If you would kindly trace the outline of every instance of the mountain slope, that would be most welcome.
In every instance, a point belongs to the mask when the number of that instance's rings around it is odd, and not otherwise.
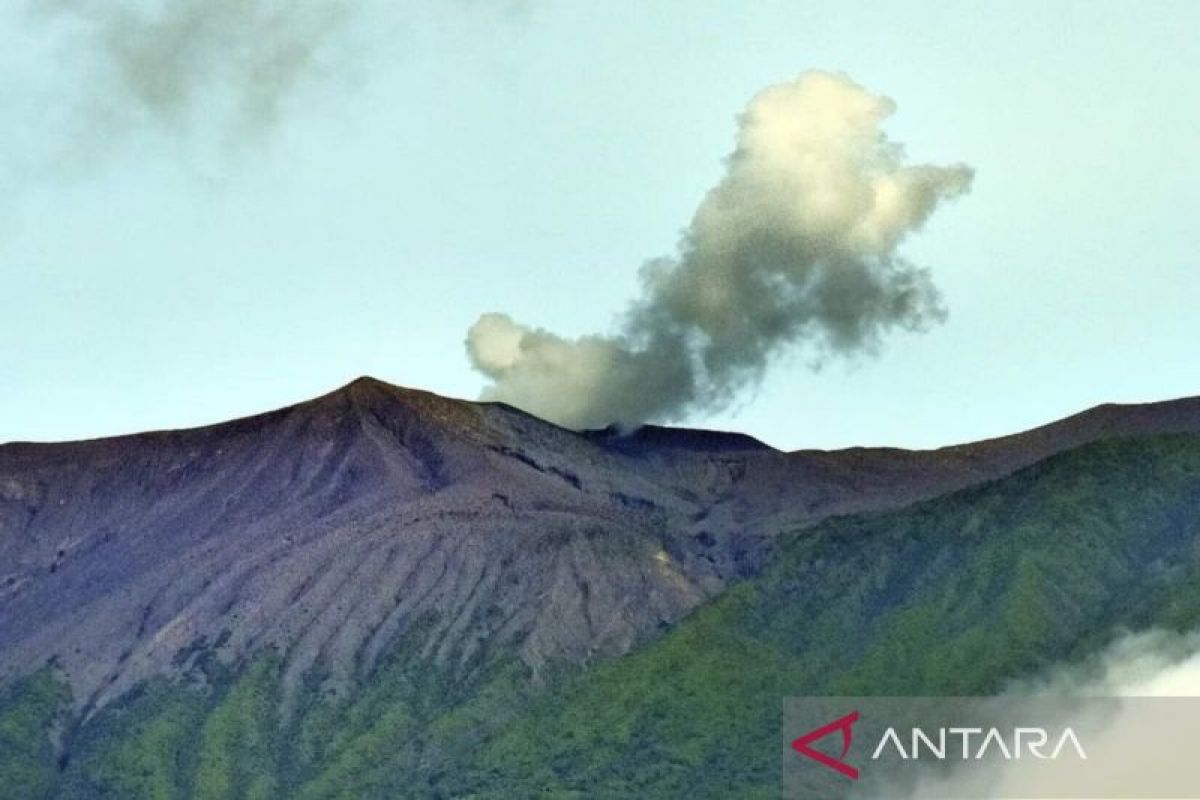
[[[469,777],[451,785],[450,793],[495,797],[540,795],[626,797],[777,797],[781,698],[791,695],[968,695],[995,692],[1011,679],[1095,652],[1119,630],[1156,626],[1188,631],[1200,624],[1200,435],[1113,440],[1057,456],[1001,481],[923,503],[904,511],[843,518],[784,536],[779,557],[762,576],[742,583],[645,649],[565,682],[463,762]]]
[[[756,671],[717,647],[725,634],[686,635],[795,568],[798,542],[830,542],[830,515],[894,509],[969,486],[993,493],[988,482],[1090,441],[1174,431],[1200,431],[1200,400],[1097,409],[1022,435],[935,451],[876,449],[782,453],[741,435],[651,427],[629,434],[566,431],[502,405],[468,403],[361,379],[327,396],[278,411],[212,427],[58,445],[11,444],[0,447],[0,745],[0,773],[13,786],[54,785],[54,796],[174,797],[179,796],[367,796],[418,779],[425,794],[529,790],[545,771],[523,771],[521,739],[493,740],[495,721],[548,713],[567,721],[590,691],[543,695],[564,680],[616,680],[630,688],[645,685],[635,666],[690,641],[699,664],[726,660],[730,667],[693,680],[732,680]],[[823,658],[819,646],[782,657],[746,643],[744,650],[766,669],[791,670]],[[853,534],[857,537],[926,541],[901,512]],[[841,572],[810,571],[788,596],[835,599]],[[1026,502],[1012,493],[992,496],[999,516],[980,522],[1000,542],[1012,540],[1011,509]],[[927,555],[876,566],[869,550],[844,545],[837,557],[866,559],[860,569],[920,570]],[[593,773],[570,757],[547,785],[567,791]],[[471,776],[461,746],[486,742],[492,771]],[[638,695],[625,693],[616,704],[635,716],[615,722],[625,733],[645,727]],[[780,619],[823,619],[820,607],[778,601]],[[1066,543],[1053,564],[1023,580],[1054,580],[1071,566]],[[1136,618],[1110,612],[1079,621],[1077,633]],[[1135,522],[1148,512],[1135,492],[1097,500],[1128,505]],[[1136,461],[1140,446],[1157,465],[1161,443],[1131,441],[1121,458]],[[597,747],[613,783],[626,755]],[[656,714],[690,713],[691,701],[659,699]],[[921,624],[937,626],[950,611],[938,605]],[[997,676],[1029,666],[1014,660],[991,670]],[[1135,564],[1128,569],[1135,583],[1149,574]],[[1109,575],[1101,589],[1125,585]]]
[[[186,670],[179,657],[214,644],[229,663],[267,647],[286,649],[290,675],[297,679],[319,661],[341,685],[368,670],[413,620],[435,611],[442,621],[420,646],[440,661],[482,638],[521,642],[526,660],[536,667],[549,657],[584,661],[593,650],[620,652],[663,622],[676,619],[718,586],[709,574],[660,556],[670,534],[663,516],[686,516],[695,506],[615,465],[616,458],[569,434],[506,409],[480,407],[363,381],[312,403],[215,428],[58,446],[10,446],[0,453],[6,521],[0,541],[4,607],[0,622],[0,675],[24,675],[53,658],[66,675],[83,710],[99,707],[149,676]]]
[[[1108,434],[1200,429],[1200,401],[1097,410],[1033,432],[975,445],[922,452],[889,449],[780,453],[742,435],[650,427],[628,436],[564,431],[503,405],[463,403],[362,378],[330,395],[272,413],[206,428],[58,445],[13,444],[0,447],[0,683],[29,674],[53,659],[70,683],[76,707],[88,714],[151,676],[186,672],[188,655],[215,646],[226,663],[237,663],[266,648],[284,650],[290,684],[320,664],[334,688],[345,689],[369,672],[413,621],[434,612],[441,621],[419,646],[424,654],[444,663],[453,649],[468,656],[481,641],[512,643],[536,672],[552,661],[578,663],[627,651],[766,562],[776,531],[838,513],[893,507],[1002,475],[1047,455]]]
[[[895,511],[844,517],[781,534],[776,557],[761,575],[742,581],[654,642],[623,658],[550,676],[542,689],[532,687],[519,659],[497,647],[480,659],[480,669],[461,681],[425,667],[416,651],[398,646],[359,693],[337,699],[308,684],[292,717],[280,718],[283,672],[277,657],[261,658],[236,673],[213,669],[208,694],[159,681],[121,699],[71,735],[70,758],[60,772],[43,753],[41,780],[55,787],[51,797],[261,797],[332,798],[450,797],[764,798],[778,796],[778,735],[782,697],[809,694],[969,694],[996,691],[1006,680],[1099,650],[1118,630],[1154,626],[1189,629],[1200,623],[1200,435],[1112,439],[1062,454],[1000,480]],[[42,677],[20,714],[47,722],[53,683]],[[0,731],[11,726],[14,712],[0,713]]]

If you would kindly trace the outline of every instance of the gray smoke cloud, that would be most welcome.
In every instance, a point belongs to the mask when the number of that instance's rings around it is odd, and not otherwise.
[[[1058,665],[1028,679],[1014,682],[997,698],[1012,720],[1024,715],[1035,720],[1046,707],[1045,698],[1082,697],[1128,698],[1171,697],[1200,698],[1200,632],[1179,632],[1154,629],[1136,633],[1126,633],[1082,662]],[[932,777],[907,790],[892,790],[882,794],[864,793],[868,800],[922,800],[929,797],[979,797],[981,785],[994,797],[1042,797],[1048,794],[1057,797],[1078,797],[1069,780],[1056,787],[1052,776],[1027,771],[1018,760],[985,766],[979,762],[965,763],[955,770]],[[1123,768],[1121,755],[1129,751],[1129,737],[1145,730],[1145,708],[1120,706],[1100,720],[1081,718],[1087,730],[1088,753],[1101,782],[1108,776],[1118,781],[1117,785],[1128,785],[1130,779],[1120,780]],[[1162,764],[1193,764],[1195,740],[1180,740],[1169,745],[1178,749],[1161,751]],[[1197,727],[1193,719],[1188,727]],[[1156,797],[1154,793],[1139,796]]]
[[[691,412],[726,407],[742,387],[759,380],[772,357],[786,346],[802,342],[820,359],[876,351],[884,335],[894,329],[919,331],[943,320],[946,312],[928,271],[901,258],[896,251],[906,237],[920,228],[940,204],[968,192],[974,172],[966,166],[907,165],[903,146],[888,139],[880,126],[896,110],[892,99],[872,94],[843,74],[813,71],[758,92],[739,117],[736,145],[721,181],[707,193],[682,235],[676,255],[647,262],[641,269],[642,295],[622,314],[616,333],[571,339],[517,323],[504,313],[483,314],[468,332],[466,345],[471,364],[491,381],[482,398],[506,402],[569,428],[586,428],[676,420]]]
[[[86,90],[94,104],[93,113],[129,123],[152,122],[184,127],[199,121],[222,126],[231,137],[263,132],[277,121],[283,101],[318,70],[323,53],[348,19],[351,0],[32,0],[34,14],[63,27],[88,71]]]

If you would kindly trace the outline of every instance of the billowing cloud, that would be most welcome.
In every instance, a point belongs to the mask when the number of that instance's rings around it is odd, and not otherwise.
[[[896,108],[889,98],[874,95],[842,74],[814,71],[757,93],[739,118],[736,148],[719,183],[709,191],[681,236],[676,255],[647,262],[641,269],[643,293],[622,315],[616,333],[571,339],[517,323],[504,314],[485,314],[470,328],[466,343],[472,365],[491,380],[483,398],[506,402],[573,429],[676,420],[691,412],[725,407],[743,386],[757,382],[773,355],[787,346],[804,342],[818,358],[874,351],[892,329],[921,330],[944,319],[945,311],[928,271],[904,260],[896,251],[908,235],[920,228],[940,204],[968,191],[974,174],[968,166],[907,165],[903,147],[887,138],[880,126]]]

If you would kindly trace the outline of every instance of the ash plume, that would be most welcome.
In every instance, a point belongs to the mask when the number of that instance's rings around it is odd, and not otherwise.
[[[31,0],[34,15],[62,27],[76,56],[84,62],[93,123],[160,124],[177,127],[214,122],[233,138],[260,133],[274,125],[287,98],[320,69],[322,55],[345,24],[352,8],[351,0],[57,0]]]
[[[819,359],[875,352],[892,329],[919,331],[945,319],[945,310],[928,271],[905,260],[896,251],[907,236],[920,228],[941,203],[968,192],[974,172],[967,166],[908,165],[902,145],[889,140],[880,126],[896,107],[890,99],[872,94],[843,74],[813,71],[758,92],[739,117],[736,145],[721,181],[708,192],[681,236],[675,255],[648,261],[641,269],[642,293],[621,315],[615,332],[571,339],[519,323],[502,313],[483,314],[467,333],[466,345],[471,364],[491,381],[482,398],[504,401],[566,427],[585,428],[677,420],[694,411],[713,411],[728,405],[742,387],[758,382],[773,356],[790,345],[804,345]]]

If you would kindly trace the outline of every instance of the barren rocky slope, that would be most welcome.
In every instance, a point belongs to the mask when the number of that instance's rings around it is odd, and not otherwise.
[[[369,672],[400,636],[417,637],[422,657],[466,670],[480,644],[512,647],[535,674],[558,660],[575,663],[626,652],[675,622],[738,578],[764,566],[776,531],[850,511],[889,508],[1006,474],[1055,453],[1101,437],[1200,429],[1200,399],[1134,407],[1107,406],[1028,433],[972,445],[922,452],[885,449],[783,453],[740,435],[651,427],[632,434],[566,431],[502,405],[456,401],[363,378],[325,397],[270,413],[211,427],[64,444],[11,444],[0,447],[0,685],[52,663],[71,688],[76,709],[87,716],[153,674],[195,675],[189,660],[214,650],[229,664],[272,646],[285,655],[285,684],[318,670],[332,690],[344,689]]]

